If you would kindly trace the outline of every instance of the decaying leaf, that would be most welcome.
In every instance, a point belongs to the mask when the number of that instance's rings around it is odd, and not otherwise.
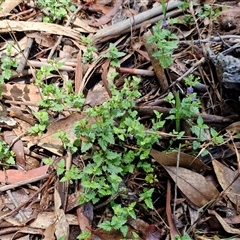
[[[66,216],[64,212],[61,208],[62,203],[61,202],[60,196],[57,190],[55,189],[54,193],[54,197],[55,217],[55,234],[58,240],[61,237],[63,237],[63,239],[69,239],[69,224],[66,218]]]
[[[190,169],[195,169],[193,170],[200,171],[210,169],[210,167],[209,167],[200,160],[197,158],[191,155],[184,153],[180,152],[180,157],[179,166],[182,167]],[[167,166],[176,166],[177,164],[177,158],[178,152],[165,153],[152,149],[151,148],[150,154],[156,161],[162,165]]]
[[[240,206],[240,195],[239,197],[240,189],[240,178],[235,179],[235,178],[238,174],[238,170],[234,171],[224,165],[218,161],[216,160],[214,160],[212,161],[215,173],[217,177],[219,183],[223,189],[223,190],[227,189],[225,193],[233,203],[234,203],[238,206]],[[236,181],[234,182],[233,182],[234,180]]]
[[[87,115],[84,113],[78,114],[80,113],[75,113],[65,118],[60,119],[56,121],[55,121],[51,124],[49,126],[46,133],[39,137],[38,136],[31,138],[30,142],[29,143],[29,147],[35,145],[37,145],[50,151],[57,155],[62,156],[63,146],[62,141],[54,136],[58,131],[59,130],[65,131],[68,135],[71,142],[75,140],[75,135],[73,131],[74,122],[75,123]]]
[[[48,165],[44,165],[44,166],[28,171],[19,170],[9,169],[4,171],[0,171],[0,182],[5,183],[15,183],[19,182],[33,178],[38,177],[36,176],[41,176],[47,173],[49,167]]]
[[[44,31],[51,34],[63,35],[64,36],[70,37],[77,40],[79,39],[79,34],[77,31],[70,28],[55,24],[51,23],[37,22],[14,21],[8,20],[4,20],[0,21],[0,31],[1,33],[8,32],[12,32],[19,31],[17,32],[28,31]]]
[[[178,187],[188,200],[189,200],[195,205],[198,207],[203,207],[203,206],[219,196],[219,192],[218,191],[212,183],[207,181],[206,180],[203,176],[197,173],[181,167],[178,168],[178,170],[174,167],[168,166],[164,167],[174,181],[176,182],[176,178],[178,178],[177,182],[178,186]]]
[[[213,210],[208,210],[209,214],[214,215],[217,219],[225,231],[232,234],[238,234],[238,235],[240,234],[240,230],[239,229],[230,227],[218,213]]]
[[[31,104],[36,104],[42,99],[39,88],[35,86],[27,84],[20,84],[14,83],[16,84],[0,84],[0,88],[2,91],[2,96],[8,99],[16,101],[25,101],[33,103]]]

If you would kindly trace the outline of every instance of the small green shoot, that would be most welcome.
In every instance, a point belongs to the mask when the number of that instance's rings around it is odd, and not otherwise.
[[[162,67],[165,68],[169,67],[173,62],[173,60],[172,55],[174,50],[178,47],[178,43],[179,43],[177,35],[173,33],[169,30],[164,27],[168,24],[169,20],[161,20],[156,24],[154,25],[152,29],[153,31],[153,35],[149,38],[148,42],[150,43],[154,43],[157,45],[158,51],[153,54],[153,56],[157,58],[159,61]]]
[[[1,140],[0,141],[0,164],[4,166],[4,168],[9,168],[6,166],[15,164],[14,156],[14,152],[13,151],[12,152],[10,148],[5,141]]]
[[[116,46],[112,43],[110,43],[109,48],[109,52],[103,55],[103,57],[111,59],[110,65],[114,67],[120,67],[120,63],[118,59],[121,57],[125,56],[126,54],[123,52],[119,52]]]

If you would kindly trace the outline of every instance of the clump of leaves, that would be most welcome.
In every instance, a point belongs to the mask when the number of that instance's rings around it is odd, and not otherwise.
[[[44,82],[46,78],[50,76],[53,71],[57,72],[61,77],[61,75],[58,69],[62,66],[63,63],[58,63],[54,60],[49,62],[52,65],[48,66],[42,66],[38,71],[36,75],[36,84],[41,90],[42,96],[42,100],[38,102],[38,104],[42,110],[38,112],[34,113],[35,117],[38,119],[39,123],[30,128],[30,133],[36,133],[40,134],[46,130],[49,124],[49,115],[53,112],[60,112],[64,110],[69,110],[73,108],[81,109],[84,103],[84,98],[82,94],[75,94],[71,81],[66,81],[63,87],[56,84],[47,84]]]
[[[154,25],[152,29],[153,31],[153,35],[149,38],[148,42],[151,43],[155,43],[158,49],[159,50],[152,55],[157,58],[163,68],[167,68],[168,67],[172,64],[173,60],[172,55],[174,50],[178,47],[178,43],[179,43],[177,35],[173,33],[169,30],[165,28],[167,25],[174,22],[173,20],[167,20],[169,21],[163,20],[165,21],[161,20],[156,24]]]
[[[11,57],[12,45],[13,44],[8,44],[6,48],[6,56],[1,59],[1,66],[2,72],[0,78],[0,83],[3,84],[4,82],[4,80],[9,80],[12,75],[12,71],[11,68],[13,67],[17,67],[17,62],[15,58]]]
[[[68,14],[67,9],[68,9],[73,12],[77,9],[76,8],[74,4],[73,5],[71,0],[39,0],[37,1],[39,6],[44,8],[44,10],[45,10],[52,14],[56,19],[60,20]]]
[[[87,45],[87,49],[84,51],[82,61],[84,63],[90,63],[94,61],[95,60],[94,55],[93,53],[98,51],[97,50],[96,47],[93,46],[93,39],[85,37],[86,36],[81,36],[81,41]]]
[[[135,217],[134,208],[136,204],[135,202],[123,207],[120,203],[115,203],[114,199],[125,194],[127,189],[124,185],[124,177],[129,173],[133,173],[136,167],[141,168],[148,174],[153,174],[153,167],[150,161],[147,161],[152,145],[158,141],[159,136],[155,131],[164,125],[164,121],[161,121],[161,114],[157,114],[157,120],[153,121],[153,128],[148,131],[138,118],[137,113],[133,108],[135,106],[134,99],[139,97],[138,87],[139,79],[134,77],[133,79],[127,79],[121,91],[112,86],[110,88],[112,92],[112,98],[107,102],[101,105],[86,109],[87,117],[81,120],[76,123],[74,129],[77,139],[74,145],[79,147],[82,154],[91,153],[91,159],[84,169],[80,170],[74,166],[68,171],[65,174],[61,181],[80,179],[83,190],[81,194],[80,204],[91,201],[94,205],[103,198],[109,196],[116,196],[111,200],[111,205],[114,215],[111,221],[104,222],[99,226],[106,230],[115,229],[120,229],[125,236],[127,231],[126,222],[128,216]],[[143,194],[139,196],[147,208],[152,208],[151,198],[152,190],[145,189]],[[129,141],[133,141],[136,150],[128,149],[125,144]],[[116,143],[122,150],[113,148]],[[94,118],[96,122],[89,123],[90,118]]]
[[[125,56],[125,53],[124,52],[120,52],[117,48],[113,43],[110,43],[109,48],[109,52],[103,55],[103,57],[111,59],[110,64],[111,66],[116,67],[120,67],[120,65],[119,58]]]
[[[7,167],[7,165],[11,165],[15,164],[14,156],[14,152],[13,151],[12,152],[10,148],[5,141],[1,140],[0,141],[0,160],[1,158],[0,162],[2,166],[3,165],[6,169]]]
[[[171,91],[165,99],[165,101],[170,103],[173,107],[170,112],[170,116],[165,119],[168,119],[175,120],[176,124],[176,131],[179,132],[180,130],[180,120],[183,119],[187,119],[191,120],[192,118],[200,113],[201,103],[199,99],[197,97],[197,93],[195,93],[193,88],[198,82],[199,78],[195,78],[192,74],[190,76],[184,79],[187,86],[187,93],[185,97],[181,99],[180,100],[180,96],[178,90],[176,94],[175,97]]]

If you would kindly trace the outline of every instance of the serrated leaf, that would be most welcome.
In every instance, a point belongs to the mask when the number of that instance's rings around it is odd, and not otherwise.
[[[89,142],[85,141],[82,141],[81,148],[81,152],[83,153],[90,149],[91,147],[92,149],[93,144]]]

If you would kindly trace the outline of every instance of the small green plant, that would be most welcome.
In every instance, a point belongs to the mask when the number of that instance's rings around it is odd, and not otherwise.
[[[36,75],[36,84],[41,90],[42,96],[42,100],[39,101],[38,104],[41,109],[43,109],[38,112],[34,113],[35,117],[38,119],[39,123],[30,128],[29,132],[33,134],[42,134],[46,130],[50,123],[49,120],[49,115],[54,112],[60,112],[64,110],[69,110],[73,108],[81,109],[85,101],[83,95],[79,94],[75,94],[71,81],[66,81],[64,86],[62,88],[56,84],[46,84],[44,81],[50,76],[52,72],[57,72],[61,77],[61,75],[58,69],[64,63],[58,63],[54,60],[49,62],[52,65],[48,66],[42,66],[38,71]],[[59,133],[58,137],[61,139],[63,138],[67,138],[67,136],[64,136],[64,133]],[[66,146],[70,147],[70,141]]]
[[[45,8],[43,9],[51,13],[56,19],[60,20],[68,14],[67,9],[68,9],[73,12],[77,9],[76,8],[74,4],[72,4],[72,1],[68,0],[39,0],[37,1],[39,6]]]
[[[213,7],[209,4],[204,4],[203,7],[200,8],[197,14],[198,17],[203,19],[208,18],[206,17],[213,19],[211,20],[216,20],[220,13],[221,13],[220,9],[216,8],[218,9],[213,10]]]
[[[136,215],[134,209],[136,202],[132,202],[128,207],[123,207],[119,204],[115,204],[113,201],[112,206],[113,212],[114,214],[111,220],[109,221],[105,221],[102,223],[98,225],[98,226],[107,231],[109,231],[113,229],[118,229],[122,232],[123,236],[126,236],[128,231],[128,228],[126,224],[127,220],[127,219],[129,216],[133,218],[134,219],[136,219]]]
[[[194,140],[192,143],[193,150],[196,150],[200,148],[202,143],[208,141],[208,145],[217,145],[223,143],[224,141],[223,137],[219,135],[219,134],[215,129],[211,128],[206,124],[204,122],[202,117],[198,116],[196,123],[194,120],[196,116],[200,114],[201,103],[193,89],[194,86],[199,83],[199,78],[194,77],[194,75],[190,75],[184,79],[187,87],[187,92],[185,96],[181,99],[178,91],[177,90],[175,97],[171,91],[164,100],[172,105],[172,109],[170,111],[170,115],[165,119],[175,120],[176,126],[172,133],[176,135],[177,139],[181,139],[184,135],[184,131],[180,132],[180,120],[185,119],[191,127],[189,128],[193,134],[197,136],[198,140]],[[206,150],[202,150],[201,155],[204,155],[209,152],[205,149]],[[170,145],[173,143],[174,139],[170,139]],[[206,132],[210,130],[210,133]]]
[[[135,203],[131,203],[127,206],[123,206],[113,200],[119,197],[123,199],[126,194],[127,189],[123,186],[124,176],[129,173],[133,173],[136,167],[143,169],[146,174],[151,174],[154,169],[151,162],[148,159],[150,150],[153,144],[157,142],[160,136],[155,131],[164,126],[164,121],[161,121],[161,114],[156,113],[156,120],[152,121],[153,127],[149,132],[140,121],[135,110],[133,110],[134,105],[134,99],[141,95],[137,90],[139,79],[134,77],[133,79],[127,79],[121,91],[117,90],[114,86],[110,86],[112,93],[112,98],[107,102],[101,105],[86,109],[87,117],[79,121],[75,124],[74,131],[77,138],[73,146],[78,146],[82,154],[86,154],[90,155],[90,160],[83,170],[81,170],[73,165],[69,171],[66,171],[61,181],[81,179],[82,192],[80,199],[80,204],[90,201],[95,205],[101,198],[115,196],[110,203],[114,214],[111,221],[103,222],[100,226],[106,230],[115,229],[120,229],[125,236],[127,230],[126,222],[128,216],[135,217],[134,209]],[[152,207],[151,198],[152,190],[144,189],[143,195],[140,196],[142,202],[147,208]],[[124,145],[129,141],[134,143],[136,150],[130,149]],[[121,151],[114,148],[115,143],[121,148]],[[89,124],[89,119],[95,118],[95,122]],[[62,138],[62,140],[68,143],[68,139]],[[154,174],[147,184],[154,178]]]
[[[140,201],[142,201],[143,200],[147,207],[147,208],[152,209],[153,209],[152,195],[154,191],[154,188],[148,189],[144,188],[143,191],[144,192],[140,194]]]
[[[195,80],[193,75],[188,76],[190,77],[184,79],[187,86],[187,92],[186,96],[182,99],[181,100],[179,94],[178,90],[174,98],[174,96],[172,92],[171,91],[165,99],[165,101],[169,102],[173,107],[171,111],[170,112],[170,116],[165,119],[168,119],[175,120],[176,124],[176,131],[179,132],[180,130],[180,120],[183,119],[188,119],[189,122],[192,118],[200,113],[201,103],[199,99],[197,99],[197,95],[193,90],[193,86],[197,85],[199,78],[195,78]]]
[[[197,15],[198,18],[202,19],[209,18],[213,20],[216,20],[219,15],[221,11],[219,8],[214,9],[210,4],[204,4],[203,6],[199,7],[199,8],[196,15]],[[185,12],[184,15],[184,21],[185,23],[189,23],[191,25],[195,23],[192,15],[188,13],[189,7],[189,3],[188,1],[184,1],[180,3],[179,8],[183,10]],[[198,6],[198,3],[194,2],[191,2],[191,3],[193,6],[194,7]]]
[[[36,134],[37,134],[41,135],[47,128],[50,123],[49,120],[49,116],[47,112],[45,111],[38,111],[40,112],[35,112],[34,115],[38,120],[39,122],[40,123],[36,124],[29,129],[29,133]]]
[[[169,30],[165,28],[168,24],[170,24],[169,20],[161,20],[156,24],[154,25],[152,29],[153,31],[153,35],[149,38],[148,42],[151,43],[155,43],[157,47],[158,51],[153,54],[153,56],[157,58],[163,68],[167,68],[168,67],[172,64],[173,60],[172,56],[173,52],[177,47],[179,42],[178,39],[177,35],[173,33]]]
[[[12,165],[15,164],[14,156],[14,152],[10,150],[10,148],[5,141],[1,140],[0,141],[0,160],[1,158],[0,164],[4,166],[5,169],[6,167],[7,169],[8,165]]]
[[[90,232],[85,230],[85,231],[82,232],[77,238],[77,239],[82,240],[90,239],[91,235],[91,233]]]
[[[173,239],[176,240],[191,240],[190,236],[186,233],[182,236],[177,236]]]
[[[85,52],[84,50],[82,61],[84,63],[90,63],[94,61],[95,60],[94,55],[93,53],[98,51],[97,50],[96,47],[93,46],[93,39],[85,37],[86,36],[81,36],[81,41],[87,45],[87,48]]]
[[[119,58],[124,56],[127,55],[123,52],[119,52],[116,46],[112,43],[110,43],[109,48],[109,52],[103,55],[103,57],[111,59],[110,65],[114,67],[120,67],[120,65]]]
[[[8,80],[10,79],[12,75],[12,71],[11,68],[16,67],[17,67],[17,62],[15,58],[11,57],[12,45],[13,44],[8,44],[6,48],[6,56],[1,59],[1,68],[2,70],[0,78],[0,84],[3,84],[4,82],[4,80]]]

